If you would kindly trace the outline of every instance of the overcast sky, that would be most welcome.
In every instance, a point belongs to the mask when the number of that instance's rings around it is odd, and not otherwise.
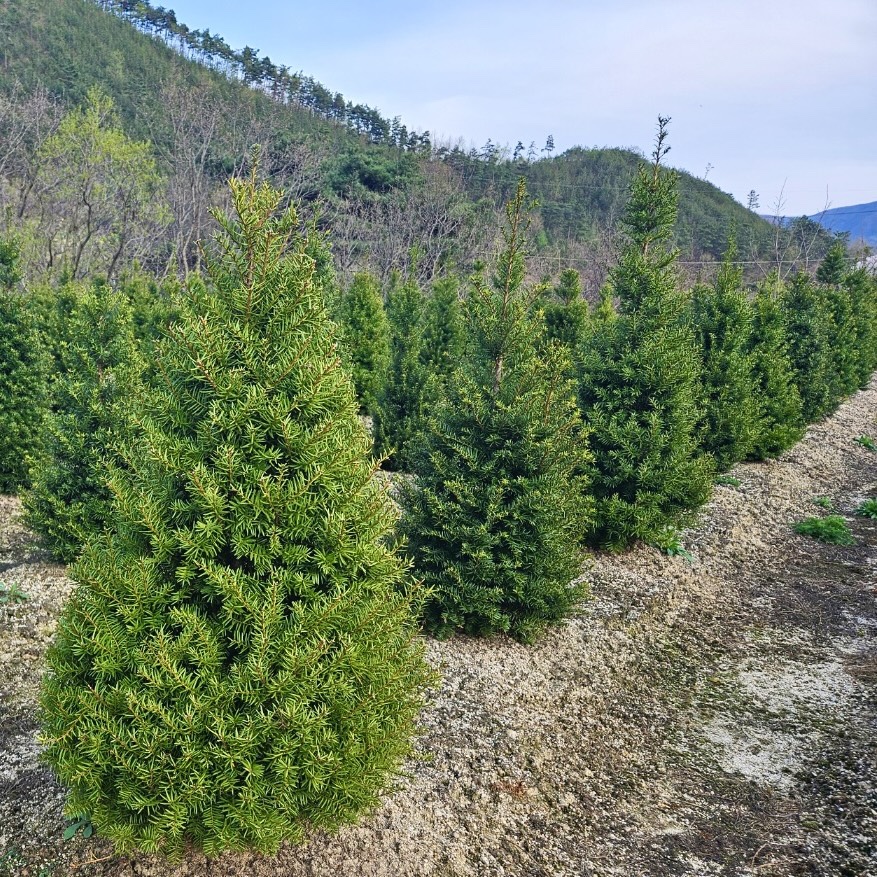
[[[219,33],[236,49],[248,44],[275,61],[312,76],[349,99],[378,108],[385,117],[401,116],[407,126],[479,147],[487,141],[544,145],[548,133],[554,136],[557,153],[573,146],[631,146],[649,151],[658,114],[672,116],[669,163],[707,179],[744,202],[751,188],[759,194],[762,212],[771,212],[782,190],[786,214],[816,213],[828,202],[835,207],[877,200],[877,0],[527,0],[445,0],[431,5],[393,0],[293,4],[286,0],[164,0],[186,24]]]

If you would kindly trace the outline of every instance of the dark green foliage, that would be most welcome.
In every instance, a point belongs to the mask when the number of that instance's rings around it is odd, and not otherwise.
[[[700,428],[700,442],[703,449],[712,455],[719,470],[723,471],[750,454],[758,437],[759,405],[751,344],[752,322],[752,306],[742,287],[742,269],[735,265],[736,247],[732,241],[712,287],[697,285],[694,290],[692,305],[695,333],[703,360],[702,390],[703,394],[703,418]]]
[[[796,523],[793,528],[796,533],[810,537],[829,544],[847,546],[855,544],[855,540],[844,518],[839,515],[830,515],[823,518],[812,517]]]
[[[821,284],[838,286],[842,283],[848,271],[848,259],[845,244],[839,240],[833,243],[821,262],[816,273],[816,278]]]
[[[337,358],[336,345],[294,211],[276,215],[282,194],[254,181],[231,183],[236,219],[223,218],[206,285],[196,285],[178,301],[179,316],[157,354],[162,383],[146,392],[136,415],[137,440],[125,443],[109,480],[117,501],[111,530],[89,541],[71,573],[78,586],[62,616],[41,695],[45,758],[69,789],[68,814],[88,813],[97,831],[123,851],[138,849],[176,856],[191,846],[212,856],[231,848],[273,852],[284,839],[299,841],[306,831],[336,828],[375,804],[405,755],[427,672],[412,616],[414,594],[403,564],[386,543],[395,515],[366,455],[370,444],[357,416],[353,387]]]
[[[806,275],[799,273],[792,280],[785,294],[783,302],[790,358],[795,382],[802,401],[802,411],[805,421],[810,422],[817,420],[832,409],[837,400],[834,396],[831,307],[823,289],[819,287]]]
[[[46,387],[49,363],[43,352],[42,342],[31,313],[21,295],[0,288],[0,493],[12,492],[28,483],[29,457],[39,455],[46,404]]]
[[[784,311],[782,304],[783,290],[775,276],[758,288],[753,301],[753,320],[750,340],[756,396],[759,404],[759,420],[756,438],[750,452],[752,459],[764,459],[776,456],[799,440],[804,431],[802,404],[790,358]]]
[[[21,254],[20,243],[16,237],[0,238],[0,290],[10,290],[18,284],[22,278],[20,259]]]
[[[846,275],[842,284],[849,295],[855,334],[856,359],[855,366],[857,387],[865,387],[869,383],[871,376],[877,368],[877,279],[864,268],[860,268]]]
[[[31,488],[22,495],[28,526],[38,534],[53,554],[66,563],[74,559],[90,534],[102,530],[110,514],[111,496],[105,482],[105,457],[120,438],[125,407],[136,394],[142,370],[134,335],[132,312],[126,296],[100,284],[89,287],[68,284],[65,289],[63,338],[57,353],[60,369],[52,384],[50,416],[46,419],[41,453],[32,463],[30,476]],[[68,309],[71,297],[75,303]]]
[[[580,275],[573,269],[568,269],[562,272],[559,282],[548,302],[543,306],[547,340],[555,340],[567,346],[570,351],[575,351],[580,344],[589,319],[589,308],[582,296]]]
[[[358,273],[341,300],[341,318],[343,345],[350,364],[355,389],[362,411],[374,413],[377,406],[377,398],[384,384],[389,363],[390,351],[389,327],[379,286],[373,277],[365,273]]]
[[[619,301],[619,314],[587,339],[580,356],[580,402],[595,458],[593,489],[597,504],[596,523],[587,536],[596,543],[618,548],[638,539],[652,543],[668,525],[676,526],[710,495],[713,462],[697,448],[696,429],[700,414],[697,403],[700,366],[693,334],[688,318],[689,300],[681,291],[674,266],[676,251],[669,246],[676,210],[676,177],[659,165],[664,153],[665,123],[662,119],[652,166],[642,166],[635,179],[624,221],[628,239],[611,274],[612,288]]]
[[[401,282],[396,277],[387,296],[387,315],[390,328],[390,362],[385,381],[379,393],[375,419],[375,439],[378,452],[388,457],[385,463],[386,468],[410,471],[412,450],[422,430],[428,396],[429,374],[422,361],[424,297],[413,276]]]
[[[575,402],[574,386],[565,376],[569,361],[563,348],[553,344],[539,354],[539,328],[528,313],[531,303],[524,287],[525,190],[522,183],[508,208],[504,247],[491,282],[475,277],[466,305],[467,353],[449,385],[448,396],[430,423],[416,470],[417,479],[402,490],[403,528],[417,574],[432,591],[425,612],[425,627],[442,637],[459,630],[474,634],[508,633],[525,641],[546,624],[565,617],[582,592],[570,583],[579,573],[578,541],[592,520],[585,475],[590,459]]]
[[[464,348],[464,329],[462,312],[459,299],[458,278],[451,276],[436,281],[426,302],[423,317],[423,335],[421,349],[421,361],[431,376],[436,376],[442,385],[459,365]]]

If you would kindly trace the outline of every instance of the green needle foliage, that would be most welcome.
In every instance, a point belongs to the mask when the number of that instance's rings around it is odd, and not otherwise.
[[[216,216],[221,226],[207,281],[179,300],[179,315],[157,357],[162,383],[147,391],[136,417],[137,437],[119,449],[125,463],[110,473],[116,511],[111,530],[90,540],[71,573],[78,586],[63,614],[41,695],[45,758],[69,789],[68,814],[88,813],[97,831],[123,851],[137,849],[177,856],[190,845],[212,856],[234,848],[273,852],[283,840],[299,841],[309,829],[334,829],[374,805],[410,750],[410,734],[428,675],[412,611],[419,609],[405,566],[387,543],[395,513],[366,456],[370,443],[358,418],[352,385],[339,360],[333,334],[294,210],[277,215],[282,194],[253,179],[231,182],[235,218]]]
[[[42,431],[46,410],[46,383],[50,364],[44,354],[40,336],[23,296],[17,292],[0,289],[0,493],[13,492],[28,482],[29,456],[38,455],[42,439]]]
[[[695,286],[692,303],[695,332],[703,359],[703,419],[700,432],[701,446],[714,457],[718,470],[724,471],[750,453],[756,441],[759,418],[759,409],[750,343],[752,328],[752,309],[748,298],[742,288],[742,269],[735,264],[736,244],[732,241],[712,287],[701,285]]]
[[[582,594],[571,582],[580,573],[579,539],[591,523],[591,504],[587,496],[586,472],[591,461],[575,400],[574,384],[566,378],[569,358],[558,344],[543,348],[538,324],[530,315],[532,292],[525,289],[524,237],[527,226],[525,186],[521,180],[514,200],[506,208],[505,244],[490,284],[478,275],[474,281],[466,304],[467,352],[450,385],[447,396],[429,427],[415,471],[417,479],[402,489],[402,525],[417,574],[432,591],[425,610],[425,628],[442,637],[459,630],[482,636],[504,631],[522,640],[530,640],[545,624],[562,620]]]
[[[344,346],[349,363],[356,392],[362,411],[373,414],[377,406],[377,398],[384,384],[390,356],[389,327],[380,290],[376,280],[367,273],[357,273],[341,301],[341,321]]]
[[[877,367],[877,279],[864,268],[860,268],[845,276],[844,285],[850,296],[856,332],[857,360],[856,364],[857,386],[862,388],[867,386],[873,373]]]
[[[589,306],[582,296],[581,281],[579,273],[574,269],[567,269],[562,272],[558,283],[548,301],[544,306],[544,317],[547,329],[546,336],[548,340],[555,340],[567,346],[571,352],[577,350],[589,321]]]
[[[465,340],[462,310],[460,305],[458,282],[454,276],[438,279],[433,285],[432,291],[426,302],[423,317],[423,334],[421,350],[421,362],[430,375],[437,378],[441,386],[445,385],[449,377],[459,365],[464,349]]]
[[[652,543],[670,526],[675,527],[710,495],[713,462],[697,446],[696,428],[700,418],[698,406],[700,363],[689,318],[689,299],[681,292],[674,264],[678,252],[669,246],[676,217],[677,187],[675,175],[662,168],[667,119],[661,119],[652,166],[641,166],[634,180],[624,221],[628,239],[609,279],[620,304],[617,317],[602,322],[600,331],[589,335],[580,355],[580,402],[595,458],[594,494],[596,498],[596,524],[589,534],[590,541],[618,549],[637,539]]]
[[[47,418],[42,452],[31,467],[31,488],[22,495],[28,526],[41,536],[54,555],[67,563],[75,558],[88,535],[103,528],[110,515],[111,495],[106,484],[105,457],[121,437],[125,407],[139,383],[143,369],[136,345],[132,310],[126,296],[100,284],[89,287],[69,283],[64,289],[63,342],[57,345],[61,371],[52,384],[52,412]],[[68,309],[71,298],[75,303]]]
[[[759,401],[759,420],[756,437],[749,455],[755,459],[764,459],[776,456],[799,440],[804,432],[802,404],[790,358],[782,299],[783,291],[775,275],[757,289],[753,303],[753,321],[750,341],[756,394]]]
[[[410,471],[412,463],[412,450],[422,430],[428,395],[429,374],[422,360],[424,297],[412,275],[402,282],[395,280],[389,292],[387,302],[387,314],[390,327],[390,362],[385,381],[379,393],[375,419],[375,438],[377,451],[386,457],[385,468]]]
[[[821,289],[806,274],[800,273],[794,277],[785,294],[783,303],[785,314],[790,359],[793,369],[794,379],[802,401],[802,412],[806,422],[813,422],[829,412],[838,400],[834,396],[832,340],[832,315],[828,300]]]

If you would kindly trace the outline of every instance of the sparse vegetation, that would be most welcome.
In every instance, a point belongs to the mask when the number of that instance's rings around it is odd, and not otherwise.
[[[871,498],[862,502],[858,507],[856,511],[857,515],[874,519],[877,519],[877,498]]]
[[[873,452],[877,452],[877,442],[869,435],[862,434],[855,439],[856,443],[867,450]]]
[[[741,486],[741,482],[738,478],[725,474],[717,476],[714,480],[714,484],[736,488]]]
[[[830,515],[823,518],[810,517],[793,525],[795,532],[829,544],[847,546],[855,544],[855,540],[845,519],[839,515]]]

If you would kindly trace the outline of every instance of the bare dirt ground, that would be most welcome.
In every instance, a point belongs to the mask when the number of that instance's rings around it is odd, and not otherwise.
[[[663,875],[877,875],[877,522],[853,515],[863,498],[877,496],[877,456],[854,442],[861,433],[877,436],[877,381],[849,401],[777,462],[737,466],[738,487],[721,486],[683,539],[693,561],[642,547],[621,556],[597,555],[585,570],[593,594],[577,616],[530,648],[499,638],[488,641],[461,638],[427,647],[444,680],[422,716],[418,758],[379,811],[335,837],[315,836],[303,847],[282,849],[275,858],[229,854],[211,862],[194,853],[176,866],[148,856],[118,857],[98,838],[63,841],[63,791],[37,759],[35,700],[44,652],[70,585],[62,567],[49,563],[17,520],[18,501],[0,497],[0,582],[20,587],[29,600],[0,605],[0,875],[146,877],[381,875],[599,877]],[[851,547],[828,546],[793,533],[791,523],[824,512],[812,501],[825,496],[848,519],[858,541]]]

